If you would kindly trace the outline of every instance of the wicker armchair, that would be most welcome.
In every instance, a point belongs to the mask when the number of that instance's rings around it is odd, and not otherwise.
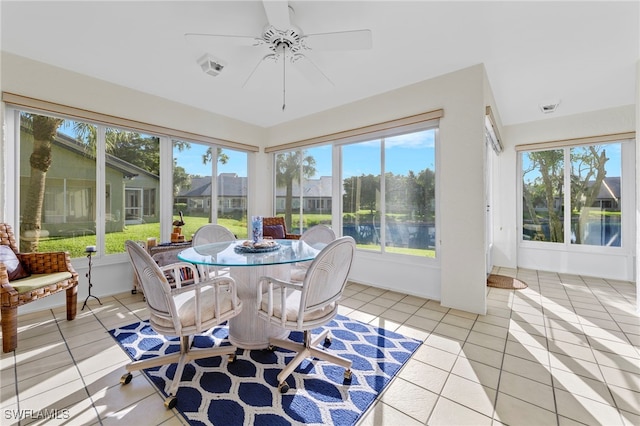
[[[17,348],[17,307],[58,292],[66,291],[67,320],[74,320],[77,310],[77,297],[78,275],[71,263],[69,252],[23,253],[19,253],[11,226],[0,222],[0,244],[11,248],[24,268],[30,272],[31,276],[10,282],[6,264],[0,262],[1,310],[1,320],[3,347],[3,352],[11,352]]]
[[[291,234],[287,232],[287,230],[284,217],[263,217],[263,237],[270,237],[276,239],[300,239],[301,235],[297,234]],[[282,225],[282,232],[278,232],[274,231],[273,226],[277,227],[278,225]]]

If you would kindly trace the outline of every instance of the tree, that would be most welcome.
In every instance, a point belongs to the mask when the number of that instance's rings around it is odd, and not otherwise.
[[[549,150],[545,151],[531,152],[528,154],[532,164],[529,171],[536,170],[540,173],[540,178],[536,179],[536,185],[540,186],[544,192],[544,199],[546,204],[550,236],[550,241],[555,242],[564,242],[563,219],[560,215],[561,209],[556,209],[555,204],[556,196],[561,199],[564,170],[564,155],[563,150]]]
[[[189,175],[183,167],[177,165],[177,159],[174,158],[173,177],[173,196],[176,197],[182,188],[189,188],[191,185],[191,175]]]
[[[530,168],[523,171],[524,175],[535,170],[541,175],[524,187],[523,195],[525,204],[533,223],[539,223],[535,209],[536,204],[546,204],[551,242],[564,242],[564,219],[562,215],[562,209],[555,209],[555,199],[563,200],[562,190],[564,181],[564,149],[534,152],[529,152],[528,157],[531,162]],[[606,174],[606,164],[608,160],[604,149],[592,145],[573,148],[570,151],[571,170],[570,189],[570,208],[579,215],[575,228],[575,243],[581,243],[583,230],[589,219],[590,207],[595,203]]]
[[[411,196],[413,201],[413,205],[417,207],[416,216],[425,220],[435,220],[435,172],[432,170],[427,168],[419,172],[415,179],[412,171],[409,172],[409,182],[413,182],[411,186]]]
[[[277,187],[285,187],[286,191],[285,200],[285,222],[287,229],[292,229],[292,219],[293,187],[295,181],[297,182],[302,191],[302,179],[307,179],[315,175],[316,171],[315,166],[315,159],[311,156],[305,156],[305,151],[294,151],[292,152],[277,154],[276,159],[276,183]]]
[[[596,146],[587,146],[571,149],[571,165],[572,169],[571,178],[571,202],[572,210],[579,212],[578,222],[576,224],[575,233],[576,243],[582,243],[583,232],[589,220],[590,209],[596,200],[599,193],[606,174],[606,170],[605,165],[608,160],[604,149],[599,152],[600,148]]]
[[[37,252],[39,243],[46,181],[46,175],[52,163],[51,146],[58,129],[64,120],[56,118],[32,114],[22,114],[26,126],[31,128],[33,132],[33,150],[30,156],[30,172],[29,187],[25,200],[25,206],[22,214],[20,248],[20,252]],[[26,233],[30,234],[30,238],[25,238]]]

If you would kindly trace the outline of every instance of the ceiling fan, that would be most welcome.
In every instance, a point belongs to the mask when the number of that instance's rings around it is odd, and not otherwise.
[[[260,36],[220,34],[186,33],[185,38],[189,41],[213,41],[229,45],[245,45],[254,46],[262,49],[263,54],[242,85],[243,88],[263,63],[271,61],[277,63],[282,62],[283,96],[282,111],[286,106],[286,82],[287,62],[294,64],[307,79],[314,83],[333,83],[311,59],[307,54],[312,51],[345,50],[363,50],[372,48],[372,37],[371,30],[367,29],[311,34],[304,34],[302,30],[291,22],[293,10],[286,1],[262,0],[268,22]],[[224,66],[216,64],[219,72]]]

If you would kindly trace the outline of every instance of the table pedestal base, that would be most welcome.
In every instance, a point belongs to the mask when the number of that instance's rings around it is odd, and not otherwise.
[[[229,320],[229,339],[232,344],[242,349],[264,349],[268,347],[270,338],[284,339],[288,336],[289,331],[281,327],[268,323],[257,316],[257,283],[260,277],[267,275],[284,280],[290,280],[290,264],[283,265],[256,265],[249,267],[231,267],[231,276],[236,280],[237,296],[243,303],[242,312]]]

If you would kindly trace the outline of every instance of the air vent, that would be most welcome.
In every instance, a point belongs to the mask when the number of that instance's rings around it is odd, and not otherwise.
[[[541,111],[546,114],[555,112],[560,102],[559,100],[555,101],[544,102],[539,105]]]
[[[208,54],[206,54],[197,60],[198,63],[201,67],[203,72],[207,74],[212,76],[216,76],[222,71],[224,67],[224,63],[220,60]]]

